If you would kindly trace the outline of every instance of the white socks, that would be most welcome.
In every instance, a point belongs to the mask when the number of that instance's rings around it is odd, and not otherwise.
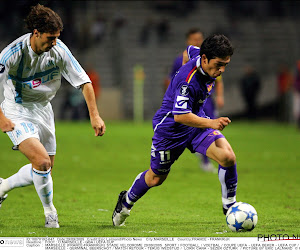
[[[49,170],[45,171],[40,171],[33,168],[33,182],[36,190],[43,205],[45,214],[56,212],[56,210],[53,204],[53,183],[51,173],[51,167]]]
[[[8,192],[14,188],[23,187],[34,184],[35,188],[42,203],[44,208],[45,215],[51,213],[56,213],[56,210],[53,204],[53,183],[51,173],[51,168],[46,171],[40,171],[32,168],[32,164],[28,164],[22,167],[21,167],[19,171],[15,174],[11,176],[6,179],[2,179],[2,183],[0,185],[0,197],[4,196]]]
[[[2,183],[0,186],[0,196],[2,196],[9,191],[15,188],[19,187],[23,187],[34,184],[33,183],[32,172],[32,165],[30,164],[28,164],[20,168],[20,170],[15,174],[6,179],[4,179],[3,178]]]

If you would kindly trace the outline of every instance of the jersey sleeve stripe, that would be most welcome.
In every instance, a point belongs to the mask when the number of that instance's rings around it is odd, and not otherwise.
[[[192,74],[190,76],[187,82],[188,83],[190,83],[191,80],[194,75],[197,71],[197,70],[198,69],[194,70]]]
[[[194,75],[197,69],[197,66],[195,66],[189,73],[186,79],[186,82],[190,83],[187,81],[190,81],[191,78],[190,77],[193,73]]]
[[[18,46],[21,44],[19,43],[15,45],[6,51],[2,57],[0,62],[3,63],[5,63],[12,53],[16,50],[18,50]]]
[[[21,42],[17,44],[12,47],[7,51],[5,53],[2,57],[0,61],[0,63],[5,65],[7,60],[14,54],[18,51],[21,50],[22,46],[21,47],[22,42]]]
[[[57,42],[57,45],[65,51],[69,57],[72,63],[77,71],[77,72],[81,72],[81,70],[80,66],[76,60],[74,58],[71,53],[69,49],[61,43],[59,42]]]
[[[191,111],[187,111],[189,110],[185,111],[172,111],[173,114],[186,114],[191,113]]]

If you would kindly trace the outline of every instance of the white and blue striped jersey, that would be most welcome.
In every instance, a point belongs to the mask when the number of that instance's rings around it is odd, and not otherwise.
[[[4,96],[6,101],[22,104],[31,103],[40,103],[45,105],[53,99],[61,84],[61,75],[73,86],[78,88],[83,84],[91,81],[86,73],[64,43],[58,39],[56,45],[50,50],[39,55],[32,50],[30,43],[30,32],[20,37],[7,46],[0,54],[0,84],[3,84],[4,90]]]

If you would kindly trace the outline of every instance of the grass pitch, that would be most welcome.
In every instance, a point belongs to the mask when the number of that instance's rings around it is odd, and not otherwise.
[[[74,236],[95,237],[163,237],[167,236],[180,237],[235,237],[255,237],[259,234],[299,234],[300,230],[300,163],[300,131],[291,126],[267,122],[254,123],[233,121],[223,132],[236,153],[239,179],[238,183],[237,200],[249,203],[255,207],[258,213],[258,225],[252,232],[234,233],[228,230],[221,208],[221,196],[220,185],[216,174],[201,172],[197,158],[187,150],[183,154],[173,166],[168,178],[162,186],[151,189],[143,198],[138,201],[127,220],[126,227],[116,228],[112,226],[111,217],[119,192],[130,187],[137,174],[149,168],[152,131],[151,121],[138,125],[128,122],[107,122],[107,132],[103,138],[95,138],[89,123],[56,123],[57,144],[57,155],[53,171],[54,189],[54,203],[58,211],[61,229],[44,229],[44,218],[42,206],[33,186],[16,189],[10,192],[0,211],[0,237],[20,236],[25,237],[70,237]],[[6,178],[18,171],[20,167],[29,162],[21,153],[10,150],[11,143],[7,135],[1,134],[0,139],[0,161],[1,171],[0,176]]]

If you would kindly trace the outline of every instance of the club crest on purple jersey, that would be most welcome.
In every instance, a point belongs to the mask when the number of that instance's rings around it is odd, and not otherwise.
[[[180,90],[180,94],[183,96],[184,96],[188,95],[189,91],[188,93],[188,85],[182,85]]]
[[[212,89],[213,85],[213,84],[214,83],[211,83],[207,85],[207,89],[209,93]]]

